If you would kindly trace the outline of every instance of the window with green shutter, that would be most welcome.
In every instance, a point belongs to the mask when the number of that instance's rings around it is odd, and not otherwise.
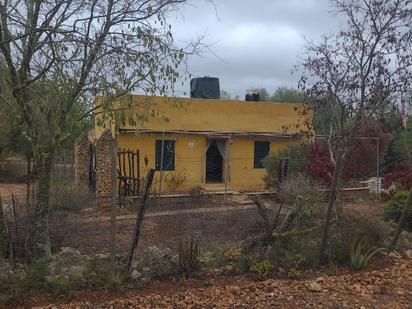
[[[266,141],[255,141],[254,144],[254,168],[258,169],[259,168],[264,168],[262,160],[267,156],[269,155],[270,147],[270,142]]]
[[[171,171],[175,170],[175,141],[173,140],[156,140],[155,143],[155,167],[157,171],[163,170],[164,171]],[[164,147],[163,150],[163,162],[162,161],[162,143]],[[163,164],[163,168],[162,169],[162,164]]]

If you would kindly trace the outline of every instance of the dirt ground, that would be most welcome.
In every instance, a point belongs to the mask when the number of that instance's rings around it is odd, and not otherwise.
[[[328,268],[307,272],[305,276],[297,281],[285,278],[273,278],[263,281],[255,281],[246,276],[234,276],[226,275],[218,277],[201,278],[173,278],[167,281],[156,282],[144,287],[129,287],[122,291],[104,290],[79,292],[71,303],[58,305],[46,295],[32,295],[23,301],[25,307],[34,306],[45,306],[37,308],[143,308],[279,308],[314,308],[405,309],[412,308],[412,260],[399,260],[387,258],[382,258],[377,266],[372,265],[368,271],[355,272],[345,269],[332,271]]]
[[[20,184],[22,183],[17,184],[1,183],[0,184],[0,196],[5,200],[11,200],[11,195],[13,194],[20,197],[25,196],[26,192],[26,184]]]
[[[230,202],[216,201],[212,203],[208,200],[196,203],[189,209],[186,203],[182,203],[180,209],[176,204],[176,200],[171,204],[164,203],[161,207],[152,206],[148,208],[143,226],[139,247],[144,248],[147,244],[172,248],[176,247],[181,239],[185,237],[195,237],[203,247],[218,243],[222,244],[240,241],[259,224],[259,218],[254,205],[241,205]],[[62,245],[79,249],[81,253],[89,254],[99,252],[107,252],[109,248],[110,224],[108,213],[98,213],[89,212],[85,214],[79,214],[70,218],[66,235]],[[125,253],[130,243],[136,218],[135,211],[128,210],[120,213],[117,218],[116,229],[116,251],[120,254]]]
[[[146,286],[127,285],[116,291],[110,289],[92,290],[78,292],[70,303],[55,305],[58,300],[47,294],[28,295],[21,303],[24,308],[39,306],[43,308],[349,308],[412,308],[412,260],[399,260],[381,256],[367,271],[355,272],[344,268],[340,269],[328,267],[314,270],[305,270],[301,280],[289,280],[286,275],[276,276],[265,281],[256,281],[246,275],[236,276],[229,273],[218,274],[200,273],[191,278],[176,277],[160,282],[153,282]],[[226,199],[214,196],[201,199],[194,198],[164,200],[160,206],[152,202],[148,207],[139,245],[138,252],[148,245],[154,245],[173,248],[185,237],[192,236],[199,240],[202,247],[241,241],[256,229],[260,219],[255,206],[241,199]],[[52,227],[54,237],[60,237],[59,242],[63,246],[77,248],[82,254],[103,253],[108,252],[110,247],[110,212],[87,209],[77,213],[73,213],[66,217],[63,224]],[[132,207],[118,210],[116,230],[116,252],[120,255],[127,253],[134,227],[136,209]],[[362,200],[345,201],[345,209],[376,217],[382,215],[383,203],[370,199]],[[276,204],[270,196],[263,199],[267,206],[276,208]]]
[[[224,244],[237,242],[242,240],[256,230],[260,223],[260,218],[253,203],[239,203],[229,199],[225,200],[222,196],[213,198],[199,199],[163,200],[160,206],[153,203],[149,205],[143,225],[139,247],[141,249],[148,245],[154,245],[164,247],[175,248],[182,239],[189,237],[193,237],[199,241],[202,247],[208,247],[217,244]],[[63,226],[54,226],[53,230],[60,238],[61,246],[77,248],[82,254],[109,252],[110,228],[110,213],[89,210],[70,215]],[[119,210],[116,225],[116,250],[119,255],[125,254],[130,244],[136,218],[136,209]],[[358,201],[345,202],[345,208],[372,216],[379,216],[382,212],[383,206],[381,202],[370,200]],[[264,198],[267,207],[275,212],[278,205],[271,202],[271,197]]]

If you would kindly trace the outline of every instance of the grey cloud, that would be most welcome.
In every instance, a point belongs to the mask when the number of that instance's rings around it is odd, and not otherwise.
[[[273,1],[257,0],[253,1],[215,0],[215,7],[206,1],[193,1],[184,7],[176,14],[172,14],[169,20],[173,27],[177,42],[187,40],[197,34],[208,33],[206,41],[212,43],[211,48],[218,58],[208,51],[201,56],[192,57],[189,61],[189,71],[196,76],[206,75],[219,77],[221,82],[221,88],[227,90],[233,95],[243,96],[246,89],[251,86],[266,87],[270,92],[280,85],[297,86],[298,75],[291,75],[291,71],[297,62],[298,56],[302,54],[306,38],[317,40],[324,33],[328,34],[334,32],[339,26],[339,19],[330,14],[331,8],[328,0],[277,0]],[[178,94],[188,90],[188,81],[183,88],[177,88]]]

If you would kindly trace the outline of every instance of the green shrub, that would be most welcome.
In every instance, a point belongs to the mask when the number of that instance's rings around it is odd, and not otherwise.
[[[361,270],[365,268],[369,264],[370,260],[374,257],[379,250],[372,248],[368,248],[367,242],[365,237],[355,237],[349,247],[350,261],[350,266],[356,270]]]
[[[47,282],[47,290],[51,292],[54,295],[58,297],[63,301],[67,301],[74,296],[75,291],[81,289],[85,285],[83,281],[79,277],[65,276],[54,276],[49,280]]]
[[[329,261],[335,262],[338,264],[350,264],[350,249],[354,239],[362,236],[370,247],[379,247],[384,245],[384,240],[389,236],[391,231],[388,225],[381,220],[363,215],[357,212],[351,211],[342,213],[337,223],[334,223],[331,227],[328,251]]]
[[[237,244],[233,244],[230,246],[219,244],[213,244],[212,246],[203,249],[200,254],[200,259],[202,263],[216,267],[220,267],[224,266],[233,262],[242,255],[241,249]]]
[[[264,178],[265,183],[268,188],[272,188],[278,186],[278,167],[279,159],[289,158],[288,167],[288,176],[297,173],[301,173],[305,171],[306,165],[306,158],[307,150],[305,145],[294,145],[288,149],[282,149],[275,153],[270,154],[263,160],[263,164],[266,170],[266,174]]]
[[[236,243],[228,246],[218,244],[208,248],[201,251],[200,258],[201,262],[207,266],[220,267],[231,265],[235,271],[235,272],[240,273],[248,272],[251,266],[261,259],[262,253],[252,250],[248,250],[247,252],[243,252],[241,247]]]
[[[200,256],[199,246],[198,242],[192,238],[187,241],[179,242],[178,249],[178,269],[179,273],[182,273],[187,275],[198,269],[200,265],[199,254]]]
[[[384,209],[384,218],[387,220],[393,220],[396,222],[398,222],[400,218],[402,210],[405,204],[408,197],[408,191],[400,191],[396,192],[392,199],[391,199],[385,204]],[[409,229],[410,231],[412,228],[412,208],[410,208],[407,213],[407,214],[405,222],[405,228]]]
[[[300,278],[301,274],[301,270],[300,269],[301,265],[305,260],[305,258],[303,257],[298,257],[294,262],[294,266],[289,269],[288,272],[288,277],[292,279],[296,279]]]
[[[148,246],[143,249],[138,259],[138,268],[142,271],[144,275],[150,278],[162,278],[170,275],[176,272],[176,267],[177,265],[175,257],[171,249],[164,247],[152,246]]]
[[[292,279],[296,279],[300,278],[301,274],[301,270],[294,267],[290,268],[292,269],[289,269],[288,273],[288,277]]]
[[[26,274],[22,280],[18,281],[16,285],[18,290],[22,290],[25,291],[33,289],[40,289],[44,287],[45,279],[47,275],[48,271],[47,264],[44,260],[34,260],[30,265],[28,270]]]
[[[50,194],[50,204],[52,209],[56,211],[77,211],[95,206],[95,199],[93,195],[89,191],[88,187],[80,187],[72,182],[64,181],[56,179],[52,182]]]
[[[255,277],[259,280],[262,280],[267,279],[269,272],[273,269],[273,265],[268,261],[267,260],[253,264],[250,268],[250,270]]]
[[[325,193],[321,191],[321,186],[315,181],[302,173],[296,173],[291,175],[280,184],[278,192],[279,198],[282,202],[288,205],[294,204],[299,197],[300,197],[305,204],[305,209],[309,211],[314,209],[313,208],[319,209],[319,206],[324,197]]]

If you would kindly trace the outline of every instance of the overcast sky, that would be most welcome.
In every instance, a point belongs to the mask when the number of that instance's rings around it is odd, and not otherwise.
[[[296,88],[299,75],[290,73],[303,51],[306,38],[316,40],[323,34],[333,33],[339,26],[338,18],[331,13],[331,7],[328,0],[214,0],[215,7],[205,0],[193,0],[177,13],[170,16],[169,21],[173,27],[176,41],[183,41],[200,34],[207,34],[206,42],[210,43],[213,51],[218,57],[209,52],[205,52],[202,56],[193,57],[189,62],[189,71],[196,77],[205,75],[219,77],[221,89],[229,91],[232,95],[244,96],[246,90],[250,87],[266,87],[271,94],[279,86],[285,85]],[[189,91],[188,81],[185,86],[178,88],[177,95],[183,95],[183,91]]]

